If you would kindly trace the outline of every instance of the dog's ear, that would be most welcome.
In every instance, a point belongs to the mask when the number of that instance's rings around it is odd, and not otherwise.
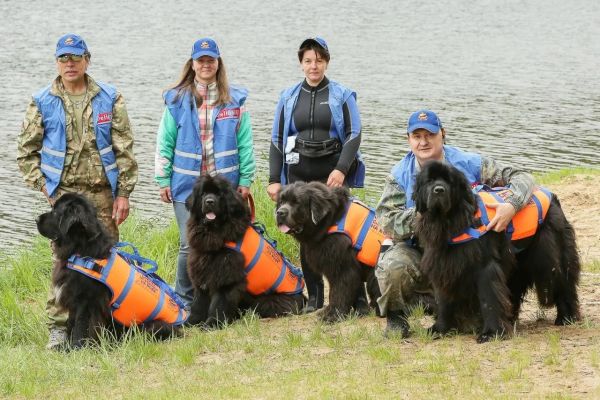
[[[250,217],[250,211],[247,200],[246,202],[238,191],[233,186],[229,181],[223,179],[219,184],[219,189],[226,202],[227,211],[231,217],[237,218],[244,217]]]
[[[415,205],[416,211],[420,213],[425,213],[427,210],[427,200],[430,183],[429,174],[429,168],[425,167],[417,176],[413,186],[412,199]]]
[[[93,209],[87,209],[84,204],[71,203],[68,207],[65,208],[59,221],[58,228],[59,232],[62,237],[82,237],[90,239],[98,236],[99,232],[96,215]]]
[[[192,192],[187,198],[185,202],[186,211],[190,212],[201,209],[201,204],[202,194],[204,190],[205,176],[200,176],[196,181],[193,187]]]
[[[306,195],[308,199],[308,203],[312,221],[314,225],[318,225],[320,221],[324,219],[330,211],[330,204],[328,200],[331,198],[331,193],[327,193],[327,188],[323,189],[320,185],[312,184],[308,184],[306,187]]]

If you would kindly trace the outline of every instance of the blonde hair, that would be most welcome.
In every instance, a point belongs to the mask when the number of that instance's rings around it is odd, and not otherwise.
[[[178,83],[166,90],[174,89],[178,91],[173,101],[177,101],[189,90],[195,98],[197,106],[201,105],[203,100],[197,91],[194,83],[195,77],[195,72],[192,67],[194,59],[190,58],[185,63],[178,82]],[[214,105],[217,106],[223,105],[232,101],[229,92],[229,85],[225,66],[221,57],[218,57],[218,67],[216,75],[216,79],[218,95]]]

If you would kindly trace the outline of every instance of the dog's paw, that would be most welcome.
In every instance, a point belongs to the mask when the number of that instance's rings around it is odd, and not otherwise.
[[[360,298],[355,305],[354,308],[355,311],[358,316],[365,316],[369,315],[371,310],[369,305],[365,298]]]
[[[569,316],[559,315],[555,320],[554,325],[558,326],[562,326],[569,325],[573,324],[580,320],[580,317],[576,315],[574,316]]]
[[[333,308],[333,307],[328,306],[324,308],[322,312],[319,316],[322,321],[326,323],[334,323],[344,319],[344,314],[340,312],[337,308]]]
[[[439,339],[446,335],[450,330],[446,328],[442,327],[437,324],[435,324],[428,328],[426,333],[434,339]]]
[[[504,331],[502,330],[489,330],[484,332],[483,332],[478,335],[476,341],[481,344],[492,340],[499,339],[505,339],[506,335]]]

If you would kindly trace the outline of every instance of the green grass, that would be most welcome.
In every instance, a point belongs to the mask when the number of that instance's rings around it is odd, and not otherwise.
[[[582,267],[584,271],[592,273],[600,273],[600,260],[594,260],[588,263],[587,263]]]
[[[325,398],[364,399],[399,398],[424,399],[533,398],[596,398],[600,396],[599,385],[590,387],[583,378],[596,379],[600,376],[600,326],[597,315],[587,315],[583,323],[563,328],[553,328],[547,318],[543,330],[535,327],[542,322],[531,321],[518,329],[515,338],[477,345],[473,335],[453,335],[435,341],[425,331],[431,322],[419,307],[410,316],[412,337],[384,339],[382,335],[385,320],[376,317],[352,318],[334,325],[321,324],[314,314],[260,321],[252,312],[218,332],[186,328],[183,337],[159,343],[134,330],[118,343],[105,336],[97,346],[70,353],[51,352],[44,349],[47,338],[45,304],[50,278],[51,253],[47,240],[39,237],[12,256],[0,255],[0,398],[134,398],[157,399],[200,398],[261,398],[265,399],[296,398],[320,399]],[[169,282],[173,282],[178,244],[178,231],[174,222],[166,227],[134,215],[122,226],[122,240],[134,242],[143,255],[158,261],[160,274]],[[298,247],[292,240],[274,229],[273,204],[266,196],[261,182],[254,189],[258,219],[268,227],[269,234],[290,259],[297,263]],[[589,390],[584,396],[577,391],[585,381]],[[600,268],[598,260],[586,269],[598,272]]]
[[[596,168],[568,168],[541,174],[539,173],[533,174],[537,182],[543,185],[546,185],[559,183],[565,179],[577,174],[586,175],[590,182],[597,182],[598,178],[600,175],[600,169]]]

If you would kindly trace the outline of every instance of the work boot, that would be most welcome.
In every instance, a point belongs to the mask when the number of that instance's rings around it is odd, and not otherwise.
[[[410,334],[409,329],[409,325],[407,320],[406,315],[403,311],[388,311],[386,316],[387,322],[386,327],[384,331],[384,337],[388,338],[394,336],[399,335],[403,338],[407,338]]]
[[[50,329],[48,342],[45,349],[58,351],[66,347],[67,343],[67,333],[65,328],[59,327],[54,327]]]

